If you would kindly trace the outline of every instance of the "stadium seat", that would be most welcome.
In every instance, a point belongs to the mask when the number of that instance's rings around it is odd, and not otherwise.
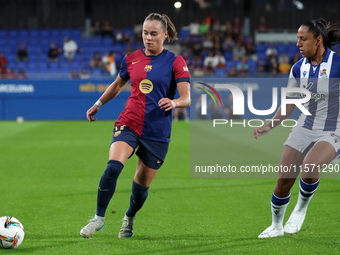
[[[34,39],[34,38],[38,39],[39,35],[39,30],[37,29],[32,29],[28,30],[28,32],[30,40]]]
[[[21,69],[26,70],[27,64],[26,62],[17,62],[17,69],[20,70]]]
[[[180,41],[182,41],[190,34],[190,30],[188,29],[184,29],[183,27],[180,31]]]
[[[17,39],[19,36],[19,31],[17,30],[9,30],[8,38],[11,40],[13,39]]]
[[[223,68],[215,68],[214,74],[220,77],[226,76],[225,75],[225,69]]]
[[[4,39],[5,37],[7,40],[7,32],[9,31],[5,30],[0,30],[0,38]]]
[[[72,29],[71,32],[71,37],[76,40],[82,39],[81,38],[81,30],[79,29]]]
[[[19,32],[19,36],[21,41],[27,42],[29,37],[29,30],[20,30]]]
[[[49,40],[50,32],[51,31],[47,29],[43,29],[39,31],[40,33],[40,39],[45,39]]]
[[[28,67],[26,71],[27,73],[31,74],[35,74],[37,70],[36,67],[36,65],[28,65]]]
[[[98,52],[102,44],[102,38],[98,37],[94,37],[93,39],[92,37],[91,44],[92,48],[96,49]]]
[[[126,28],[122,29],[122,34],[125,35],[127,34],[131,37],[135,36],[134,35],[133,30],[132,28]]]
[[[0,52],[2,52],[5,47],[6,47],[7,43],[6,39],[1,39],[0,37]]]
[[[53,62],[55,61],[49,63],[50,70],[51,69],[59,69],[59,62]]]
[[[37,37],[34,37],[30,38],[31,39],[27,42],[27,46],[30,46],[39,47],[40,42],[38,38]]]
[[[62,37],[59,29],[54,29],[50,31],[50,41],[58,42],[59,41],[64,38],[62,38]]]
[[[28,62],[27,67],[28,65],[28,69],[32,69],[36,70],[37,66],[37,62],[35,62],[31,61],[33,62]]]
[[[102,75],[100,70],[98,69],[92,69],[92,78],[101,78]]]
[[[283,44],[278,44],[273,47],[276,48],[278,52],[278,56],[280,56],[283,52],[287,52],[287,45]]]
[[[6,56],[8,64],[9,63],[14,63],[15,65],[16,61],[16,55],[14,54],[10,54]]]
[[[233,53],[231,52],[226,52],[225,51],[224,56],[227,61],[229,60],[232,60],[233,56]]]
[[[255,49],[255,50],[257,54],[262,53],[264,53],[268,47],[268,45],[264,44],[256,44]]]
[[[70,29],[62,29],[60,34],[63,39],[67,37],[70,38],[74,39],[72,37],[72,30]]]
[[[41,74],[42,73],[47,72],[48,69],[47,64],[46,62],[42,62],[42,61],[38,63],[37,68]]]
[[[106,37],[104,39],[103,37],[102,44],[104,46],[110,46],[114,43],[113,42],[112,38]]]

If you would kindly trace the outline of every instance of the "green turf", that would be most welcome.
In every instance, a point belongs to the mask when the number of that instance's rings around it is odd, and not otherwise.
[[[128,206],[131,184],[136,164],[136,156],[128,161],[118,181],[116,193],[108,208],[104,229],[89,239],[80,238],[79,231],[86,223],[88,216],[93,216],[95,212],[97,184],[108,159],[108,150],[112,132],[113,121],[99,121],[92,123],[81,121],[52,121],[50,122],[0,122],[0,171],[1,175],[0,192],[1,197],[0,216],[10,215],[18,218],[25,227],[25,239],[21,246],[14,250],[1,250],[0,254],[335,254],[340,253],[339,191],[340,187],[340,179],[322,179],[320,186],[310,205],[304,225],[298,235],[263,240],[256,237],[271,223],[270,203],[271,193],[275,185],[275,179],[266,178],[200,179],[190,178],[189,145],[190,131],[188,122],[174,122],[172,140],[166,161],[151,186],[147,202],[136,218],[133,238],[120,240],[117,236],[121,225],[121,220]],[[223,149],[226,157],[230,156],[236,161],[258,162],[269,157],[274,161],[279,159],[282,151],[282,143],[287,134],[278,130],[255,142],[251,135],[252,127],[233,131],[230,141],[235,141],[237,134],[243,142],[227,144]],[[291,203],[287,208],[286,221],[296,202],[299,187],[295,185],[292,191]],[[249,139],[250,146],[243,145]]]

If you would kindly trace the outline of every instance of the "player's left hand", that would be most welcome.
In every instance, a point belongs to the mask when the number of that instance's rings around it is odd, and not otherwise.
[[[175,103],[171,100],[168,98],[163,98],[159,100],[158,105],[159,105],[161,109],[165,109],[165,111],[168,111],[174,108],[175,108]]]

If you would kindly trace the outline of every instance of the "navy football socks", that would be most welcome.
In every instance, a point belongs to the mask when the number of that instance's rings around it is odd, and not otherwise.
[[[134,217],[137,212],[137,211],[141,209],[148,196],[148,191],[149,187],[145,187],[138,184],[134,181],[132,183],[132,192],[130,198],[130,206],[126,213],[127,216],[130,217]]]
[[[121,162],[114,160],[109,160],[106,168],[100,180],[99,185],[97,197],[97,210],[96,215],[103,217],[105,216],[105,213],[108,205],[115,191],[116,187],[117,179],[119,176],[124,166]]]

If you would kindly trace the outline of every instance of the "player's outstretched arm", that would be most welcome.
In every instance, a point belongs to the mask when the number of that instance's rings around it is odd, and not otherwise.
[[[253,132],[253,137],[256,139],[258,139],[258,137],[266,134],[273,128],[280,124],[282,121],[286,119],[292,114],[296,107],[296,105],[286,105],[286,115],[282,115],[281,112],[281,105],[274,116],[270,122],[260,127],[255,128],[255,129]]]
[[[165,111],[168,111],[174,108],[185,108],[190,106],[191,102],[190,87],[190,83],[188,82],[179,82],[177,85],[178,90],[180,97],[177,99],[170,100],[169,98],[163,98],[159,100],[158,105],[159,105],[161,109],[165,109]]]
[[[100,107],[114,98],[124,89],[128,81],[125,81],[121,79],[120,75],[118,75],[116,79],[106,90],[95,104],[87,111],[86,116],[87,114],[87,119],[91,122],[97,120],[97,118],[93,118],[93,117],[98,111]]]

